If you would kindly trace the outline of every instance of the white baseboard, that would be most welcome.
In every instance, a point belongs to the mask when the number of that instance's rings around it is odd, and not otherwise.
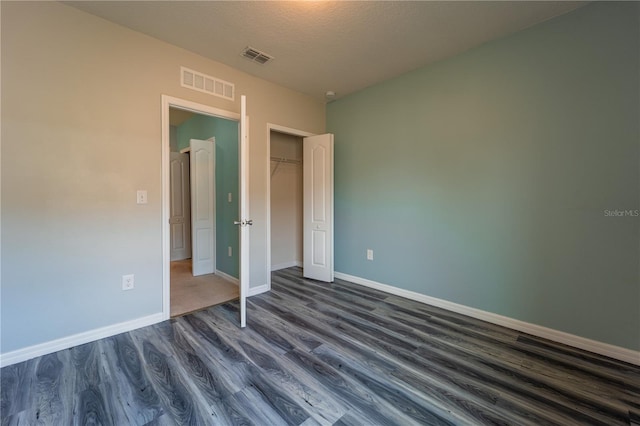
[[[232,282],[237,285],[239,285],[239,281],[238,278],[232,276],[226,273],[219,270],[215,270],[215,275],[217,275]]]
[[[366,279],[342,273],[335,271],[335,277],[402,297],[445,309],[475,318],[547,339],[606,356],[640,366],[640,352],[605,343],[522,321],[474,308],[391,286]],[[33,358],[143,327],[161,322],[164,318],[162,312],[152,315],[96,329],[6,353],[0,354],[0,368],[28,360]],[[269,291],[270,287],[267,284],[249,289],[249,297]],[[226,274],[215,271],[220,275],[237,283],[237,279]]]
[[[254,287],[250,287],[248,296],[252,296],[264,293],[270,290],[269,284],[265,284],[260,286]]]
[[[252,296],[263,293],[269,290],[269,286],[266,284],[261,286],[255,287],[250,287],[248,296]],[[237,285],[239,285],[239,279],[220,271],[216,269],[215,274],[232,282]]]
[[[593,340],[557,330],[522,321],[493,313],[444,300],[385,284],[335,271],[335,277],[367,287],[375,289],[458,313],[540,337],[605,356],[640,366],[640,352],[617,346]]]
[[[62,350],[122,333],[161,322],[164,318],[162,313],[158,313],[152,315],[84,332],[28,347],[6,353],[0,354],[0,367],[3,367]]]
[[[300,261],[287,261],[289,262],[285,262],[274,265],[271,266],[271,272],[287,268],[296,266],[301,268],[304,264]]]

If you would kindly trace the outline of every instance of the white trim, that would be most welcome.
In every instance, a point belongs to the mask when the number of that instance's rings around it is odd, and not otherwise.
[[[295,136],[302,137],[315,136],[316,134],[301,130],[275,124],[271,123],[267,123],[266,154],[265,160],[267,165],[266,170],[266,175],[265,179],[266,185],[266,216],[266,274],[267,280],[266,285],[268,292],[271,287],[271,271],[276,270],[272,268],[280,265],[271,265],[272,258],[271,257],[271,186],[271,156],[270,152],[271,142],[271,131],[274,131]],[[296,266],[302,266],[301,264]]]
[[[267,127],[269,132],[273,130],[274,131],[286,134],[303,137],[315,136],[316,134],[305,131],[292,128],[271,123],[267,123]],[[270,159],[269,155],[267,158]]]
[[[272,266],[271,269],[272,272],[275,271],[292,267],[302,267],[304,262],[300,261],[288,261],[290,262],[285,262],[278,264]]]
[[[187,147],[180,150],[180,152],[181,154],[190,153],[191,149],[191,147]]]
[[[239,279],[228,274],[219,270],[216,270],[214,274],[229,281],[235,284],[235,285],[239,285]]]
[[[1,215],[2,210],[1,203],[2,198],[0,194],[0,295],[2,292],[2,279],[1,266],[2,262],[1,261],[2,257],[1,252],[2,242],[1,244],[1,239],[2,231],[1,233],[2,225],[1,227],[2,222]],[[0,193],[2,187],[1,182],[1,178],[2,174],[1,171],[1,167],[2,161],[1,163],[2,141],[2,135],[1,137],[2,132],[0,132]],[[2,356],[0,353],[0,368],[2,365]],[[1,106],[2,102],[0,102],[0,117],[2,117],[1,110]],[[0,86],[0,99],[2,99],[1,92],[1,83]],[[1,21],[1,8],[0,6],[0,23]],[[0,65],[0,82],[1,80],[1,67]],[[1,317],[1,308],[0,306],[0,319]],[[1,40],[0,41],[0,47],[1,45]],[[2,38],[0,34],[0,39]],[[1,323],[0,326],[1,328]]]
[[[103,327],[54,340],[6,353],[0,355],[0,367],[3,367],[62,350],[119,334],[158,323],[164,320],[163,312]]]
[[[340,272],[335,272],[335,277],[361,285],[434,306],[499,325],[581,349],[640,366],[640,352],[590,339],[553,329],[526,322],[489,312],[407,290]]]
[[[250,202],[249,191],[250,185],[249,162],[250,157],[249,130],[246,101],[246,95],[241,95],[239,133],[239,145],[238,149],[239,161],[239,179],[238,177],[239,189],[238,197],[239,205],[239,215],[238,219],[239,225],[239,302],[240,328],[246,328],[246,299],[248,296],[250,284],[250,231],[246,221],[250,220]]]
[[[170,155],[170,131],[169,110],[171,107],[192,112],[199,114],[228,119],[240,122],[240,114],[233,112],[186,100],[165,95],[161,95],[162,114],[161,118],[162,152],[161,160],[162,162],[162,248],[163,264],[162,271],[163,293],[163,307],[162,314],[164,319],[170,319],[170,231],[169,227],[170,179],[169,161]]]
[[[248,296],[254,296],[263,293],[267,292],[271,289],[270,288],[269,286],[265,284],[265,285],[254,287],[250,287],[248,291]]]

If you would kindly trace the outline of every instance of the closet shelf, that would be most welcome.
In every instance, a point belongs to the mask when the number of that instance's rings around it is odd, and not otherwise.
[[[270,159],[275,162],[280,163],[299,164],[301,164],[301,160],[291,159],[286,158],[282,157],[273,157],[273,155]]]
[[[274,156],[270,157],[271,161],[275,162],[276,163],[275,167],[271,173],[270,177],[272,178],[278,169],[278,168],[282,163],[291,164],[301,164],[302,162],[301,160],[289,159],[282,157],[272,157]]]

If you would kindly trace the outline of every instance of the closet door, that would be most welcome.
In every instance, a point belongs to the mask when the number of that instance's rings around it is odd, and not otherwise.
[[[334,138],[332,134],[326,134],[303,138],[303,250],[304,251],[303,272],[304,277],[332,283],[334,279],[334,242],[333,227],[334,211],[333,184],[334,154],[333,150]]]

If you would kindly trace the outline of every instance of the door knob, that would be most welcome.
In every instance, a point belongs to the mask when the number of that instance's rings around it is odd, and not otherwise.
[[[245,224],[247,225],[251,225],[249,226],[253,225],[253,220],[246,220]]]
[[[243,223],[242,221],[241,221],[234,221],[234,225],[241,225],[242,227]]]

